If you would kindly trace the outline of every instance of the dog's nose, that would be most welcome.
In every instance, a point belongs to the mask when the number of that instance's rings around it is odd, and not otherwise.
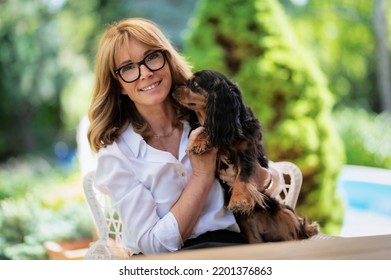
[[[180,86],[181,85],[174,85],[172,90],[173,92],[177,90]]]
[[[185,87],[188,85],[186,84],[177,84],[175,87],[178,88]]]

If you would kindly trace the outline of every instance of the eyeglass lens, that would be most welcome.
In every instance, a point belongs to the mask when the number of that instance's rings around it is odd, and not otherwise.
[[[165,58],[163,53],[159,51],[156,51],[146,56],[143,60],[138,63],[132,63],[125,65],[119,69],[119,73],[122,79],[126,82],[132,82],[136,80],[140,77],[140,67],[141,65],[145,65],[150,71],[156,71],[160,69],[164,66],[165,62]]]

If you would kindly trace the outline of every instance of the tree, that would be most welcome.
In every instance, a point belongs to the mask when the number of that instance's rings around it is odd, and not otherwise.
[[[384,111],[391,113],[391,98],[390,65],[388,45],[387,38],[388,31],[387,30],[387,19],[384,12],[384,8],[385,4],[383,0],[375,0],[373,6],[374,4],[374,29],[376,46],[377,64],[377,72],[380,95],[381,104]]]
[[[387,36],[387,17],[390,13],[391,6],[388,1],[363,1],[349,0],[327,1],[302,1],[301,5],[291,3],[300,1],[280,0],[289,14],[300,41],[307,46],[318,59],[322,69],[329,79],[329,85],[337,100],[336,107],[352,106],[359,107],[378,113],[386,109],[384,105],[388,103],[391,93],[387,89],[390,78],[387,68],[389,63],[389,36]]]
[[[194,64],[196,70],[204,68],[212,68],[225,74],[238,83],[243,92],[245,100],[256,113],[264,127],[266,151],[272,161],[288,160],[296,163],[303,172],[304,182],[299,199],[297,211],[319,222],[324,233],[336,233],[342,223],[343,213],[342,204],[336,193],[336,184],[339,173],[344,162],[342,144],[332,124],[330,116],[333,104],[333,97],[327,86],[327,81],[314,60],[297,42],[283,11],[276,1],[266,0],[243,1],[237,0],[214,1],[204,0],[200,2],[187,34],[184,51]]]
[[[62,125],[59,95],[67,77],[67,72],[62,68],[57,59],[61,40],[57,35],[52,13],[48,6],[42,2],[38,3],[32,3],[18,0],[14,1],[5,0],[0,3],[0,16],[1,20],[0,37],[0,113],[0,160],[10,156],[14,156],[27,151],[34,151],[48,147],[57,136]]]

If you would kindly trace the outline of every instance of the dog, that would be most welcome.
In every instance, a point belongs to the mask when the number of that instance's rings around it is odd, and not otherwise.
[[[316,222],[309,224],[306,219],[298,217],[293,209],[280,203],[275,199],[266,194],[256,183],[260,165],[268,169],[268,162],[262,142],[263,137],[261,124],[251,109],[244,103],[241,92],[238,86],[220,72],[209,70],[202,70],[193,74],[186,84],[177,86],[173,91],[173,97],[179,104],[195,113],[199,125],[204,126],[205,130],[196,140],[193,146],[188,148],[187,153],[199,154],[204,153],[212,147],[218,147],[218,156],[217,169],[226,168],[232,163],[237,173],[233,186],[229,186],[220,180],[224,188],[226,197],[226,206],[233,212],[245,238],[251,243],[304,239],[319,233],[319,226]]]

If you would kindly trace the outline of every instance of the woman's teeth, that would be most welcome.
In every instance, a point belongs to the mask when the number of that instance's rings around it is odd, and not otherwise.
[[[157,82],[145,88],[141,89],[141,91],[148,91],[153,89],[158,86],[160,82]]]

